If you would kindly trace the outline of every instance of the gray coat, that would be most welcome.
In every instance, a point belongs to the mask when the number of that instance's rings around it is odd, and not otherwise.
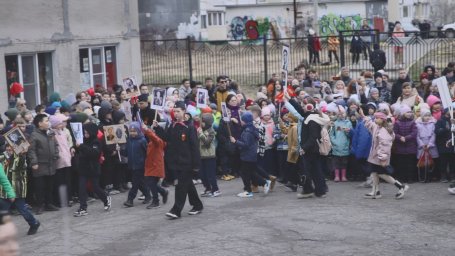
[[[47,134],[47,133],[37,129],[31,134],[30,139],[30,147],[28,153],[28,157],[30,161],[30,166],[38,165],[38,169],[32,171],[34,177],[47,176],[54,175],[56,172],[56,161],[59,157],[58,144],[55,139],[54,134]]]

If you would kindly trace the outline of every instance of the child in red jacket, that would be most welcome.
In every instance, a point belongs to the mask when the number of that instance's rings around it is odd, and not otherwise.
[[[144,124],[142,124],[143,131],[149,142],[147,148],[147,155],[145,163],[145,170],[144,174],[146,183],[149,187],[152,194],[152,203],[146,208],[149,209],[159,208],[159,202],[158,193],[162,196],[162,200],[163,204],[166,204],[168,197],[169,191],[168,191],[161,187],[158,183],[160,179],[165,177],[164,164],[164,150],[166,143],[156,134],[154,130],[150,129]],[[158,127],[158,122],[153,120],[153,128]]]

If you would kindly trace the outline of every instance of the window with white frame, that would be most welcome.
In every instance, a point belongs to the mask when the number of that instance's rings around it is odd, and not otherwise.
[[[109,90],[109,89],[113,90],[114,85],[117,84],[116,50],[116,46],[96,46],[94,47],[80,48],[79,53],[80,73],[81,89],[84,90],[93,87],[102,87]]]
[[[206,24],[208,24],[208,26],[220,26],[224,25],[225,21],[225,13],[220,11],[209,11],[211,12],[207,12],[207,20]]]

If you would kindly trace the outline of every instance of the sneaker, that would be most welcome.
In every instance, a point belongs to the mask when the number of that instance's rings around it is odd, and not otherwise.
[[[145,200],[145,195],[142,195],[138,197],[138,200]]]
[[[133,207],[134,206],[133,202],[134,201],[129,199],[122,204],[126,207]]]
[[[40,223],[38,220],[37,223],[33,225],[31,225],[27,233],[27,235],[32,235],[36,234],[39,227],[40,227]]]
[[[164,215],[167,216],[170,220],[171,218],[171,220],[180,218],[181,217],[171,212],[169,212]]]
[[[147,198],[141,203],[144,204],[149,204],[152,200],[152,198],[150,197],[148,198]]]
[[[227,175],[223,175],[221,178],[221,180],[228,181],[230,180],[228,176]]]
[[[409,186],[408,185],[404,185],[401,189],[400,188],[398,192],[395,196],[396,199],[400,199],[404,197],[405,192],[409,189]]]
[[[266,180],[266,184],[264,186],[264,194],[268,194],[270,190],[271,185],[271,181],[270,180]]]
[[[286,184],[285,183],[285,187],[289,189],[293,192],[296,192],[297,190],[297,186],[289,182]]]
[[[453,195],[455,195],[455,187],[453,188],[448,188],[449,193]]]
[[[87,210],[83,209],[79,209],[78,211],[74,212],[73,216],[75,217],[79,217],[88,215],[88,214]]]
[[[159,202],[153,202],[146,207],[148,209],[155,209],[160,207]]]
[[[210,191],[209,191],[205,191],[199,195],[202,197],[207,197],[212,194],[211,193]]]
[[[447,183],[450,181],[446,178],[443,178],[439,181],[442,183]]]
[[[382,196],[379,190],[378,192],[377,190],[376,195],[375,195],[372,193],[371,192],[364,195],[364,198],[369,199],[380,199]]]
[[[163,204],[166,204],[168,200],[169,191],[167,190],[165,190],[165,192],[162,196],[162,200]]]
[[[318,198],[326,198],[327,196],[327,194],[325,193],[324,194],[316,195],[316,194],[314,195]]]
[[[258,186],[252,185],[251,186],[252,193],[259,193],[259,191]]]
[[[227,175],[229,180],[232,180],[236,178],[235,176],[231,175]]]
[[[314,193],[298,193],[297,196],[298,199],[305,199],[314,197]]]
[[[109,196],[107,196],[107,201],[104,205],[104,209],[105,211],[109,211],[111,207],[112,203],[112,198]]]
[[[449,188],[455,188],[455,183],[453,183],[449,185]]]
[[[190,215],[196,215],[201,213],[202,211],[202,209],[199,209],[193,208],[187,213]]]
[[[221,192],[218,190],[219,191],[212,192],[212,196],[210,197],[217,197],[221,196]]]
[[[195,179],[192,180],[194,185],[197,185],[197,183],[198,185],[197,180],[193,180]]]
[[[242,192],[236,195],[239,197],[242,198],[249,198],[253,197],[253,193],[245,191],[246,192]]]
[[[115,195],[120,193],[120,191],[115,189],[113,189],[109,191],[109,195]]]
[[[274,189],[277,179],[278,178],[272,175],[268,176],[270,177],[271,184],[270,185],[270,191],[274,191],[272,190]]]
[[[197,184],[202,184],[202,180],[200,179],[198,179],[196,180]]]

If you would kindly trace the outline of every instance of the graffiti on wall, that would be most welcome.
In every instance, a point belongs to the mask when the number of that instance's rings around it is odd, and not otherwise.
[[[328,36],[332,34],[338,34],[338,31],[345,30],[351,30],[360,29],[362,25],[362,17],[359,15],[350,15],[346,16],[338,15],[331,13],[323,16],[319,19],[320,36]]]
[[[268,17],[262,18],[254,18],[245,16],[241,17],[237,16],[232,19],[229,29],[228,38],[238,40],[246,39],[255,40],[259,40],[265,38],[277,39],[279,38],[286,37],[287,35],[286,27],[280,19],[277,20],[272,18],[270,20]]]

